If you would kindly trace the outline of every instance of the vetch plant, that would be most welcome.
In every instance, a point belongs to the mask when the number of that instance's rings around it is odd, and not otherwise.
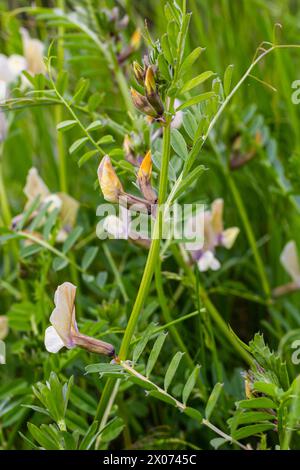
[[[1,305],[0,338],[5,338],[7,364],[0,367],[0,449],[88,450],[93,449],[233,449],[254,450],[299,448],[299,371],[288,346],[299,337],[298,182],[300,140],[297,110],[290,101],[290,88],[299,59],[299,42],[296,32],[297,7],[275,1],[255,14],[258,7],[254,0],[240,4],[170,0],[162,2],[114,2],[98,0],[58,1],[54,8],[37,4],[5,12],[5,0],[0,0],[1,19],[0,96],[0,287]],[[168,223],[180,206],[180,221],[189,225],[179,236]],[[267,41],[253,48],[253,37],[265,37]],[[283,25],[280,43],[274,21]],[[24,206],[22,190],[26,178]],[[185,207],[193,209],[186,218]],[[205,206],[203,213],[193,210]],[[287,283],[284,270],[292,280]]]

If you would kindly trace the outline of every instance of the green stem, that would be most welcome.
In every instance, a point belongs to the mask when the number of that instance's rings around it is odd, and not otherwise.
[[[211,301],[204,287],[199,284],[196,290],[202,302],[210,316],[224,336],[244,360],[251,365],[253,362],[252,358],[243,348],[237,341],[230,331],[226,323],[219,312]],[[172,248],[173,254],[175,258],[178,263],[184,270],[190,281],[193,286],[197,286],[195,276],[192,270],[182,258],[178,248],[174,245]]]
[[[300,45],[291,45],[283,44],[281,45],[273,45],[268,49],[261,53],[250,65],[244,74],[233,88],[221,105],[211,121],[204,135],[194,142],[193,146],[187,159],[185,163],[184,168],[179,178],[188,174],[195,160],[199,154],[204,144],[207,140],[220,117],[227,106],[241,86],[245,81],[257,64],[265,57],[272,52],[277,49],[283,49],[300,48]]]
[[[135,303],[127,326],[121,346],[119,355],[121,360],[125,360],[128,354],[131,340],[137,323],[140,312],[142,308],[148,292],[158,258],[162,231],[162,222],[163,210],[160,209],[164,203],[166,198],[168,178],[168,172],[170,153],[170,121],[164,129],[163,141],[162,165],[161,169],[158,200],[159,204],[158,212],[154,227],[154,238],[152,241],[142,279]]]
[[[232,177],[228,171],[227,175],[227,181],[228,183],[237,207],[250,245],[251,247],[261,281],[264,293],[269,299],[271,292],[269,283],[267,278],[262,260],[258,250],[256,241],[249,219],[243,202],[238,189],[233,178]]]
[[[11,214],[8,199],[5,188],[4,178],[3,171],[3,145],[1,142],[0,147],[0,201],[3,220],[4,224],[8,227],[10,226],[11,220]]]
[[[173,109],[174,103],[174,97],[169,102],[166,112],[166,122],[163,133],[163,143],[162,160],[159,185],[158,206],[157,217],[155,221],[151,244],[146,263],[138,293],[128,322],[121,345],[119,354],[120,360],[125,360],[128,354],[131,342],[138,320],[142,308],[149,290],[152,279],[159,254],[162,230],[163,212],[163,205],[166,200],[168,181],[168,175],[170,155],[171,123],[171,117],[169,111]],[[114,379],[108,379],[105,385],[96,413],[95,420],[101,419],[108,405],[110,396],[114,389]],[[178,59],[175,74],[176,77],[180,66],[180,61]],[[183,10],[186,11],[186,0],[183,0]],[[182,45],[182,30],[179,44]],[[177,54],[181,54],[180,48]]]
[[[57,143],[58,161],[59,167],[60,189],[63,192],[67,192],[67,187],[66,164],[65,153],[63,137],[63,132],[57,132]],[[59,74],[63,70],[64,62],[64,47],[63,40],[64,30],[64,26],[58,26],[57,64],[57,70]],[[55,109],[56,124],[60,123],[63,119],[63,108],[58,105]],[[64,12],[64,0],[58,0],[58,8]]]
[[[170,312],[166,299],[164,292],[162,281],[161,268],[161,262],[158,262],[155,271],[156,288],[158,296],[158,298],[161,308],[165,322],[170,324],[169,329],[174,341],[182,352],[184,352],[184,359],[188,367],[193,370],[195,366],[195,364],[189,352],[176,327],[172,322],[173,319]],[[206,396],[206,391],[204,386],[199,377],[197,383],[202,396],[204,400]]]
[[[128,322],[121,345],[119,354],[120,360],[125,360],[128,354],[132,338],[137,324],[140,313],[145,301],[151,282],[153,276],[159,253],[161,232],[162,212],[159,207],[154,227],[154,237],[152,240],[145,267],[138,293]],[[170,121],[168,121],[164,129],[163,138],[163,144],[162,163],[159,188],[159,205],[163,204],[166,198],[168,177],[168,170],[170,154]],[[115,379],[108,379],[105,385],[95,416],[95,420],[101,419],[108,405],[111,393],[113,392]]]
[[[116,282],[119,287],[119,288],[126,304],[127,303],[129,299],[127,294],[118,268],[115,263],[113,258],[107,245],[103,243],[103,250],[111,268],[115,277]]]

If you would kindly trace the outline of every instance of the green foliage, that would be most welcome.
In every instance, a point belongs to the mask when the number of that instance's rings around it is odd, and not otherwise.
[[[299,449],[300,397],[299,364],[293,359],[300,331],[299,292],[279,261],[286,242],[294,240],[299,250],[299,108],[291,99],[300,58],[298,46],[298,6],[286,0],[259,2],[208,2],[175,0],[118,2],[98,0],[62,2],[64,9],[53,8],[53,2],[18,2],[18,9],[9,11],[12,2],[1,0],[1,55],[24,54],[21,27],[44,45],[45,73],[33,73],[28,67],[7,86],[7,99],[0,104],[0,335],[6,343],[7,365],[0,365],[0,449],[74,449],[78,450],[130,448],[159,449],[210,448]],[[135,196],[139,194],[136,165],[150,148],[153,162],[151,184],[160,202],[204,203],[208,211],[214,199],[224,199],[223,228],[238,227],[241,233],[230,251],[219,245],[215,254],[221,265],[220,270],[200,272],[180,241],[156,240],[150,250],[126,240],[98,240],[96,207],[105,200],[97,182],[97,168],[103,156],[108,154],[124,189]],[[80,332],[115,345],[116,357],[111,361],[74,347],[52,355],[45,350],[44,337],[53,307],[56,287],[67,280],[77,286],[76,313]],[[164,110],[159,119],[148,120],[134,107],[130,94],[131,85],[144,94],[144,78],[135,79],[132,63],[153,67],[156,92],[150,106],[159,96]],[[39,196],[28,199],[23,190],[30,167],[36,167],[49,190],[50,200]],[[73,222],[65,221],[57,199],[70,195],[79,207]],[[285,288],[284,295],[276,296],[276,287]],[[1,324],[3,315],[8,322],[8,332]],[[275,23],[282,24],[280,39]],[[129,151],[123,143],[130,139]],[[288,47],[275,50],[280,43]]]

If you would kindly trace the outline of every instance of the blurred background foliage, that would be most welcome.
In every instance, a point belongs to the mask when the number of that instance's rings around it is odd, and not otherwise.
[[[187,193],[184,200],[210,203],[217,197],[224,198],[226,226],[240,226],[242,231],[231,252],[221,253],[222,267],[220,271],[199,276],[223,318],[243,341],[249,342],[256,331],[262,331],[271,348],[277,349],[287,362],[292,378],[300,371],[291,362],[291,341],[297,337],[300,327],[300,293],[296,292],[272,302],[266,298],[239,214],[224,164],[237,153],[246,153],[255,148],[253,158],[245,165],[230,174],[242,198],[260,251],[270,289],[289,281],[279,261],[280,253],[288,240],[295,240],[300,251],[299,185],[300,163],[299,106],[292,103],[292,83],[299,78],[300,53],[296,50],[275,50],[260,63],[234,97],[197,161],[209,169]],[[6,341],[8,364],[0,367],[0,441],[2,448],[27,448],[29,444],[20,436],[19,431],[28,436],[27,420],[39,425],[49,418],[24,405],[36,404],[31,385],[47,380],[52,370],[63,380],[75,376],[66,418],[68,428],[84,435],[92,419],[104,384],[95,375],[83,375],[84,365],[98,361],[77,349],[53,357],[44,350],[43,333],[53,306],[52,300],[56,286],[68,278],[78,285],[78,310],[82,330],[97,337],[108,336],[117,348],[137,291],[146,257],[146,252],[123,241],[100,242],[94,237],[96,221],[95,209],[103,199],[95,185],[98,159],[92,159],[80,168],[77,154],[67,155],[68,147],[79,137],[77,127],[63,135],[63,145],[66,155],[67,190],[80,204],[78,223],[85,229],[69,255],[80,264],[86,247],[99,246],[99,252],[88,273],[83,276],[71,264],[58,272],[52,269],[53,254],[46,250],[29,257],[16,256],[18,263],[7,263],[6,259],[13,242],[1,246],[0,313],[9,317],[10,331]],[[300,6],[298,0],[188,0],[188,9],[193,12],[187,43],[188,52],[200,45],[205,49],[192,74],[211,69],[222,78],[227,65],[233,64],[233,85],[243,75],[262,41],[286,44],[299,44]],[[29,168],[36,166],[52,192],[60,191],[56,105],[29,105],[21,102],[6,114],[11,123],[3,154],[3,173],[12,216],[20,213],[24,206],[23,188]],[[155,448],[188,447],[210,448],[209,442],[214,435],[166,406],[146,398],[142,390],[125,384],[112,412],[122,418],[126,427],[119,426],[113,447]],[[100,115],[106,124],[97,137],[112,134],[116,142],[107,146],[107,151],[118,148],[117,157],[122,154],[124,132],[131,131],[131,124],[113,76],[99,50],[89,38],[78,37],[71,31],[64,36],[64,66],[69,75],[68,92],[72,95],[81,76],[90,80],[84,105],[92,94],[99,93],[99,104],[94,112],[78,111],[83,122],[90,123]],[[223,429],[234,408],[234,402],[244,397],[243,382],[240,372],[245,366],[229,344],[216,332],[202,327],[192,318],[180,324],[181,336],[194,359],[199,362],[204,347],[206,385],[210,390],[219,376],[226,386],[214,420]],[[0,52],[6,54],[23,53],[19,29],[21,24],[48,46],[57,36],[59,27],[33,15],[27,10],[28,2],[0,0]],[[153,37],[158,37],[165,31],[164,0],[140,1],[67,1],[65,5],[66,12],[80,6],[87,12],[93,3],[98,9],[118,6],[127,11],[130,18],[127,34],[128,40],[138,26],[142,28],[145,17]],[[170,256],[164,264],[166,296],[174,319],[198,309],[196,300],[183,282],[183,289],[178,291],[178,281],[169,274],[179,270]],[[139,324],[138,337],[152,320],[164,324],[153,284]],[[169,337],[168,347],[155,372],[158,382],[163,375],[165,366],[178,348]],[[122,67],[129,87],[133,82],[131,63],[134,57],[139,61],[146,50],[145,43]],[[37,7],[58,8],[60,2],[35,1]],[[185,371],[181,369],[181,378],[172,393],[176,396],[182,386]],[[118,175],[130,182],[130,172],[125,168]],[[138,125],[146,134],[143,118]],[[68,113],[63,109],[61,118],[68,119]],[[9,14],[16,9],[20,9],[19,14]],[[174,291],[179,295],[174,303]],[[116,124],[122,126],[119,133]]]

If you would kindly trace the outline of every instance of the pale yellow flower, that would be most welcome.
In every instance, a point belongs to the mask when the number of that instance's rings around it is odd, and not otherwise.
[[[23,44],[23,49],[26,62],[26,69],[29,73],[33,75],[40,74],[46,74],[46,69],[43,56],[45,47],[43,43],[39,40],[31,37],[26,29],[22,28],[21,32]]]
[[[108,155],[103,157],[103,158],[98,168],[98,176],[99,182],[104,198],[108,201],[113,203],[118,202],[120,195],[124,193],[122,185],[120,181],[115,172],[110,159]]]
[[[197,221],[204,239],[199,242],[191,242],[185,243],[185,249],[190,252],[192,258],[198,265],[200,271],[206,271],[210,269],[217,270],[222,266],[215,256],[215,251],[218,246],[223,246],[228,249],[231,249],[239,233],[239,227],[232,227],[224,230],[223,215],[224,203],[222,198],[214,200],[211,206],[211,210],[204,211],[204,214],[193,216],[188,222],[188,232],[194,233],[195,231],[196,222]],[[199,217],[203,218],[199,221]]]
[[[286,271],[290,276],[294,282],[300,286],[300,267],[299,260],[296,243],[294,240],[287,242],[280,256],[280,261],[282,265]]]
[[[114,357],[115,353],[114,347],[110,344],[94,338],[81,334],[78,329],[75,314],[75,306],[76,286],[69,282],[65,282],[57,288],[54,299],[55,307],[50,317],[51,326],[48,327],[45,332],[45,346],[48,352],[57,353],[63,346],[70,350],[77,346],[78,346],[89,351]]]
[[[8,324],[8,317],[4,315],[1,315],[0,318],[0,340],[6,339],[5,338],[8,334],[9,329]]]

